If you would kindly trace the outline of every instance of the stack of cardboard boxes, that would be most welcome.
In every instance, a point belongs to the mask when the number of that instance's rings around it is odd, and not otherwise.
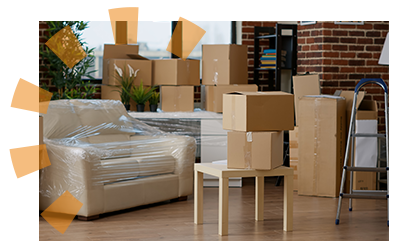
[[[238,45],[233,44],[229,45],[202,45],[202,87],[201,92],[203,109],[214,112],[223,112],[223,103],[222,99],[224,93],[239,91],[250,92],[255,92],[259,89],[256,84],[248,84],[247,45]]]
[[[294,92],[295,98],[296,128],[290,135],[290,145],[298,146],[298,149],[294,148],[290,150],[290,159],[291,167],[297,168],[298,178],[297,189],[299,195],[308,195],[326,197],[338,197],[344,160],[347,134],[348,132],[354,91],[341,91],[332,95],[320,95],[319,75],[303,75],[293,77]],[[357,120],[365,119],[374,120],[368,124],[375,126],[375,134],[377,123],[376,102],[370,101],[362,101],[363,95],[359,95],[357,107],[358,109]],[[371,180],[375,178],[375,173],[364,173],[361,175],[357,173],[354,177],[353,189],[375,189],[375,183]],[[359,163],[364,159],[366,155],[376,153],[376,142],[371,142],[374,146],[367,152],[364,148],[360,146],[357,152],[357,145],[362,145],[356,141],[355,161],[354,165],[365,166],[366,163]],[[365,131],[366,125],[361,122],[356,123],[356,131]],[[372,168],[376,162],[376,159],[368,159]],[[369,128],[369,132],[374,133]]]
[[[270,92],[239,92],[227,93],[223,95],[223,128],[230,131],[228,134],[228,155],[227,164],[228,168],[237,169],[247,169],[270,170],[283,165],[283,130],[293,130],[294,126],[294,110],[293,106],[294,99],[292,94],[278,91],[272,91]]]

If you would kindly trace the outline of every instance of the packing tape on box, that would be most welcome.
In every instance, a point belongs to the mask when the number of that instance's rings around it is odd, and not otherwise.
[[[191,84],[190,81],[190,65],[189,60],[186,60],[186,68],[187,72],[186,76],[187,74],[187,79],[186,80],[187,84]]]
[[[218,59],[213,59],[213,69],[214,69],[213,73],[213,77],[212,81],[216,86],[218,83]]]
[[[252,132],[247,132],[246,135],[246,139],[244,149],[244,155],[245,165],[245,169],[251,169],[252,163]]]
[[[320,98],[315,98],[314,101],[314,108],[315,106],[314,115],[314,158],[313,179],[313,193],[315,194],[319,194],[318,189],[318,182],[317,184],[318,177],[319,171],[318,173],[319,167],[319,163],[320,149],[319,145],[320,141],[319,142],[321,125],[320,123],[321,119],[319,113],[320,115],[320,108],[322,104],[321,103]]]

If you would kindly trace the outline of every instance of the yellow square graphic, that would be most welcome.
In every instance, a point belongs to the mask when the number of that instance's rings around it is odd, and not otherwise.
[[[86,54],[82,47],[80,43],[74,34],[69,25],[58,32],[46,42],[46,45],[66,64],[69,68],[73,68],[79,61],[86,57]]]

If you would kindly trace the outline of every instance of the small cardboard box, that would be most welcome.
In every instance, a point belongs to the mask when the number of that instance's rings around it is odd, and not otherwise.
[[[247,62],[248,56],[247,54],[248,50],[247,45],[225,44],[227,45],[202,45],[202,85],[217,85],[248,84],[248,69]]]
[[[320,95],[320,88],[319,75],[317,74],[309,74],[305,75],[299,75],[293,76],[293,89],[295,101],[295,110],[296,122],[296,126],[299,126],[299,120],[298,116],[299,102],[300,98],[306,95]]]
[[[249,131],[255,132],[258,131],[269,131],[294,130],[294,100],[293,95],[285,92],[277,91],[269,91],[267,92],[235,92],[223,94],[223,129],[248,132]]]
[[[102,99],[121,100],[120,95],[121,94],[117,91],[115,91],[120,89],[116,86],[101,86],[101,99]],[[130,102],[130,111],[137,111],[136,104],[137,103],[132,100]],[[147,102],[145,105],[145,110],[143,111],[150,111],[149,105]],[[145,88],[152,87],[150,86],[142,86]]]
[[[299,119],[300,123],[298,137],[299,154],[298,169],[298,195],[304,195],[330,197],[338,197],[340,187],[341,175],[344,159],[345,148],[346,106],[345,99],[341,97],[321,95],[323,96],[303,96],[299,102]]]
[[[43,144],[44,143],[43,140],[43,117],[41,116],[39,116],[39,145]]]
[[[186,59],[185,61],[180,59],[163,59],[161,60],[152,60],[153,70],[153,85],[184,85],[195,86],[200,85],[200,60]]]
[[[270,170],[280,166],[283,164],[283,131],[263,132],[248,132],[230,131],[227,136],[228,144],[228,151],[227,168],[236,169],[247,169],[266,170]]]
[[[294,130],[289,131],[289,155],[290,167],[294,169],[293,182],[293,190],[297,191],[298,189],[298,159],[299,155],[298,150],[298,126],[294,126]]]
[[[202,85],[201,88],[202,108],[206,110],[206,111],[217,112],[223,112],[223,103],[222,98],[223,100],[223,94],[226,93],[238,91],[253,92],[257,92],[259,87],[255,84],[250,84],[246,85],[242,84],[244,85],[238,85],[216,86],[208,86]]]
[[[165,112],[193,112],[194,108],[194,86],[161,86],[160,91],[160,97],[161,109]]]

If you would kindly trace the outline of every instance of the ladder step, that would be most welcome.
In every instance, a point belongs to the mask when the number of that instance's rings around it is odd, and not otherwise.
[[[355,167],[345,166],[344,168],[349,171],[355,171],[372,172],[387,172],[388,168],[384,167],[379,168],[373,167]]]
[[[368,199],[386,199],[387,197],[387,193],[385,192],[378,193],[370,192],[366,192],[364,193],[354,193],[350,194],[346,193],[341,194],[342,197],[345,198],[351,198]]]
[[[356,133],[351,135],[354,137],[372,137],[385,138],[386,136],[386,134],[381,134],[365,133]]]

